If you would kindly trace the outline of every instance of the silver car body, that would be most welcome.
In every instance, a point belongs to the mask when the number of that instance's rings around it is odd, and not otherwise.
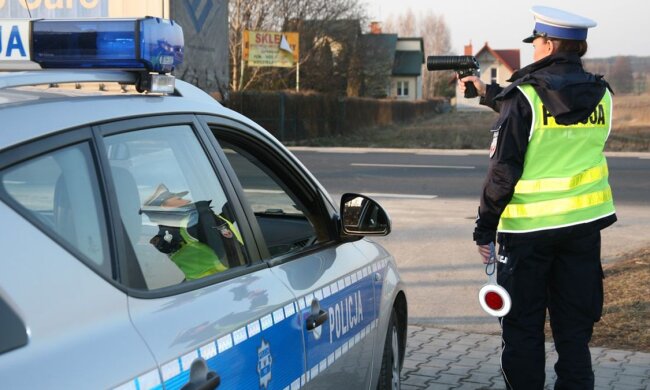
[[[225,276],[206,277],[204,281],[177,285],[166,289],[140,292],[122,285],[119,276],[104,276],[56,237],[56,231],[46,230],[5,196],[0,198],[0,248],[0,300],[24,327],[27,342],[9,350],[0,350],[0,387],[14,389],[53,388],[118,388],[122,389],[181,388],[190,379],[190,366],[201,357],[221,379],[220,389],[376,388],[391,311],[397,310],[402,335],[406,324],[405,290],[391,255],[373,241],[334,238],[287,257],[251,255],[247,264]],[[66,90],[13,87],[22,84],[61,83],[82,80],[132,82],[132,73],[105,71],[39,71],[0,74],[0,170],[22,160],[16,151],[28,150],[27,160],[50,148],[49,139],[60,141],[69,133],[85,133],[78,137],[93,145],[106,134],[119,134],[152,126],[188,125],[207,146],[205,150],[229,196],[240,191],[226,160],[215,161],[214,155],[222,156],[217,141],[206,129],[225,126],[255,139],[312,188],[332,224],[336,224],[338,208],[315,178],[279,141],[251,120],[218,104],[213,98],[189,84],[176,80],[176,94],[168,95],[82,93],[73,89]],[[108,242],[112,264],[123,254],[124,236],[115,225],[116,202],[109,193],[101,193],[109,237]],[[100,191],[109,191],[113,185],[107,176],[103,153],[95,162],[100,178]],[[311,331],[304,325],[313,310],[328,312],[328,320]],[[242,215],[252,216],[245,203],[231,198]],[[255,228],[245,228],[245,234],[249,245],[257,241]]]

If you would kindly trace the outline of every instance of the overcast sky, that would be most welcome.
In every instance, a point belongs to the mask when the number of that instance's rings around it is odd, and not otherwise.
[[[396,15],[404,13],[410,8],[416,15],[425,13],[429,10],[444,17],[451,34],[452,50],[458,55],[463,54],[463,46],[472,41],[475,54],[487,40],[492,49],[520,49],[522,66],[532,62],[532,48],[530,44],[525,44],[520,41],[533,31],[534,21],[530,8],[534,5],[541,5],[559,8],[593,19],[599,24],[589,30],[588,36],[589,50],[585,58],[600,58],[621,55],[650,56],[650,0],[547,0],[543,1],[515,0],[478,1],[472,0],[360,0],[367,5],[368,15],[373,19],[383,21],[390,15]]]

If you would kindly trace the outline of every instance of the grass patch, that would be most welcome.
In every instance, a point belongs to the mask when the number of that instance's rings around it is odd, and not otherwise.
[[[418,120],[405,124],[394,124],[387,126],[365,128],[351,131],[348,135],[307,140],[297,143],[303,146],[338,146],[388,148],[426,148],[449,149],[483,149],[489,146],[492,136],[488,130],[497,118],[497,114],[490,111],[483,111],[461,112],[453,111],[439,114],[431,118]]]
[[[602,320],[596,324],[591,344],[594,346],[650,352],[650,247],[626,256],[624,260],[604,266],[605,279],[604,281],[605,301]]]
[[[613,128],[607,144],[607,150],[616,151],[650,151],[650,109],[650,95],[614,95],[613,124]]]
[[[294,145],[309,146],[338,146],[388,148],[426,148],[449,149],[487,149],[492,139],[490,129],[499,115],[489,110],[459,111],[452,110],[429,118],[416,120],[410,123],[350,130],[347,135],[322,138],[316,138],[298,142]],[[650,109],[650,95],[616,95],[614,99],[614,109],[613,128],[606,146],[607,151],[650,151]]]

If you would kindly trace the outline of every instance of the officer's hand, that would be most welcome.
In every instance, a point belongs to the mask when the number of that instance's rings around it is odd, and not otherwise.
[[[476,88],[477,92],[479,96],[485,96],[486,92],[486,87],[485,83],[482,82],[479,77],[475,76],[468,76],[459,80],[459,87],[462,94],[464,95],[466,87],[465,86],[465,82],[472,82]]]
[[[491,252],[489,243],[486,245],[477,245],[478,251],[483,261],[483,264],[487,264],[489,262],[490,256],[490,252]]]

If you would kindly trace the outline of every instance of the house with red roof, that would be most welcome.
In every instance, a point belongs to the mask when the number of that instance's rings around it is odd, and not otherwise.
[[[474,56],[480,64],[480,78],[485,84],[497,83],[504,87],[509,84],[507,81],[511,76],[514,71],[520,68],[520,49],[511,49],[499,50],[491,48],[487,41],[484,45]],[[479,98],[469,99],[465,99],[457,86],[456,97],[457,95],[456,103],[457,109],[469,109],[484,106],[479,106]],[[472,55],[473,51],[472,43],[464,47],[464,55]]]

